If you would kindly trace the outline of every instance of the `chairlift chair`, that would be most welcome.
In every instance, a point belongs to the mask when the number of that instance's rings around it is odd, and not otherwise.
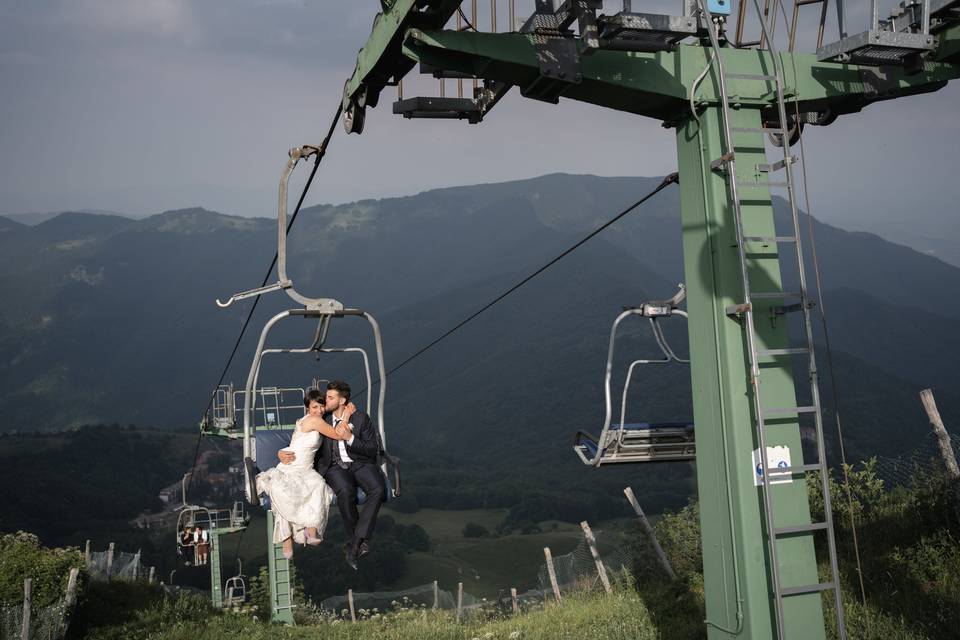
[[[181,496],[182,504],[179,510],[177,525],[175,532],[177,545],[178,555],[182,555],[185,548],[192,548],[196,546],[193,542],[185,544],[181,538],[184,528],[199,526],[206,531],[210,530],[212,520],[210,510],[202,506],[189,504],[187,500],[188,480],[192,476],[192,472],[185,473],[181,481]]]
[[[264,356],[269,354],[358,353],[363,358],[368,412],[373,413],[373,381],[367,351],[359,347],[326,347],[323,343],[327,336],[330,322],[334,317],[358,316],[367,320],[373,331],[380,380],[378,387],[375,418],[380,444],[381,469],[386,479],[389,497],[399,496],[400,476],[397,461],[387,453],[383,410],[385,399],[385,371],[379,327],[372,315],[359,310],[343,309],[335,314],[330,314],[302,309],[294,309],[279,313],[268,322],[262,333],[247,382],[247,390],[256,388]],[[245,488],[247,500],[252,504],[260,504],[255,485],[256,472],[277,464],[277,451],[288,445],[292,431],[292,425],[281,428],[256,425],[253,419],[255,394],[245,392],[244,423]],[[318,326],[313,341],[309,346],[300,348],[265,348],[266,339],[273,327],[283,319],[297,316],[318,319]],[[365,498],[361,494],[360,503]]]
[[[678,363],[688,364],[689,360],[678,357],[663,332],[658,319],[673,316],[687,317],[686,312],[678,308],[686,296],[685,287],[681,284],[677,293],[670,300],[649,302],[637,307],[627,308],[614,320],[610,336],[605,376],[605,420],[598,438],[586,431],[577,431],[574,442],[574,452],[585,465],[599,467],[605,464],[649,462],[688,461],[695,459],[694,426],[686,422],[626,422],[627,399],[634,371],[638,365]],[[613,414],[611,384],[618,328],[623,321],[632,317],[647,318],[663,357],[655,359],[639,359],[632,362],[628,368],[621,399],[619,423],[613,423]]]
[[[376,353],[379,391],[375,417],[378,432],[381,466],[388,488],[388,496],[399,496],[400,485],[399,467],[396,460],[387,451],[384,409],[386,386],[386,374],[380,328],[375,318],[369,313],[359,309],[348,308],[333,298],[309,298],[298,292],[287,274],[287,192],[290,175],[299,161],[323,154],[322,147],[305,145],[289,150],[289,158],[280,181],[278,202],[277,251],[277,267],[278,279],[276,283],[233,295],[225,302],[217,301],[218,306],[227,307],[235,301],[281,290],[302,307],[279,312],[268,321],[262,331],[246,382],[243,413],[243,449],[246,499],[252,504],[260,504],[255,485],[258,458],[265,465],[276,465],[277,439],[279,429],[255,428],[253,421],[254,391],[257,387],[263,356],[269,353],[306,353],[359,352],[363,355],[367,380],[368,413],[373,414],[371,403],[373,382],[370,375],[369,360],[365,351],[356,347],[331,349],[324,345],[333,319],[356,317],[366,320],[372,331]],[[318,320],[317,328],[311,346],[299,349],[266,349],[266,341],[273,328],[281,321],[293,317]],[[290,429],[281,436],[289,442]]]
[[[226,608],[240,606],[246,602],[247,596],[247,586],[246,582],[247,578],[242,571],[242,560],[238,559],[238,574],[227,579],[224,586],[223,606]]]

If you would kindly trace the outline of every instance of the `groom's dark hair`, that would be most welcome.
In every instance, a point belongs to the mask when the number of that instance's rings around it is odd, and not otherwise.
[[[325,394],[317,388],[310,388],[304,396],[304,406],[309,409],[311,402],[315,401],[321,405],[325,405]]]
[[[327,390],[334,390],[342,397],[349,402],[351,395],[351,389],[349,384],[343,381],[335,380],[328,383]]]

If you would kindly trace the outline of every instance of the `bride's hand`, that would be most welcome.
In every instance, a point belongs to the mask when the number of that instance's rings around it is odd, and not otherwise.
[[[346,419],[354,414],[358,410],[353,402],[349,402],[346,406],[344,412],[344,418]]]

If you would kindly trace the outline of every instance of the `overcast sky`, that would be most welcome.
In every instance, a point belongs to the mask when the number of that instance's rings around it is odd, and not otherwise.
[[[288,147],[320,140],[380,5],[376,0],[0,0],[0,213],[100,208],[138,215],[194,205],[242,215],[275,215],[275,187]],[[391,88],[378,108],[368,112],[365,134],[348,137],[339,129],[309,202],[338,202],[416,192],[440,186],[508,180],[558,171],[604,175],[661,175],[676,168],[674,136],[655,121],[566,101],[557,106],[521,99],[515,90],[480,126],[444,121],[410,121],[390,114]],[[934,226],[952,224],[960,191],[954,152],[960,147],[960,85],[954,84],[940,92],[871,106],[860,115],[846,116],[828,128],[811,128],[806,137],[815,215],[849,227],[870,228],[870,220],[911,220]],[[633,0],[634,8],[668,13],[679,2]],[[421,79],[408,81],[406,95],[436,93],[435,85]],[[851,4],[852,20],[862,15],[863,1]],[[500,18],[506,15],[506,0],[501,0]]]

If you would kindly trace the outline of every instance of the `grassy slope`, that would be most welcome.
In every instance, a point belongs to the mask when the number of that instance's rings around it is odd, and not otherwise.
[[[403,525],[418,524],[426,530],[431,539],[431,552],[416,552],[409,556],[408,569],[402,579],[383,588],[390,590],[398,590],[438,580],[442,589],[454,590],[458,582],[463,582],[465,591],[477,597],[493,598],[500,592],[516,586],[520,591],[536,587],[539,568],[544,560],[543,547],[550,547],[552,554],[558,556],[573,551],[583,538],[581,528],[569,523],[545,522],[540,525],[543,532],[526,535],[517,534],[482,538],[463,538],[463,528],[468,523],[480,524],[493,533],[508,511],[502,509],[449,511],[422,509],[410,515],[384,510]],[[600,548],[617,544],[620,538],[619,532],[603,533],[597,530]]]
[[[455,623],[451,612],[407,610],[354,623],[340,621],[282,627],[262,623],[245,614],[213,613],[194,597],[183,597],[176,601],[161,597],[137,609],[126,623],[106,626],[87,623],[81,632],[79,627],[71,631],[74,638],[85,637],[89,640],[214,640],[232,637],[254,640],[452,640],[479,638],[486,640],[521,638],[525,640],[639,640],[658,638],[658,634],[642,601],[632,589],[626,588],[610,596],[588,595],[566,598],[562,604],[553,604],[513,617]]]

